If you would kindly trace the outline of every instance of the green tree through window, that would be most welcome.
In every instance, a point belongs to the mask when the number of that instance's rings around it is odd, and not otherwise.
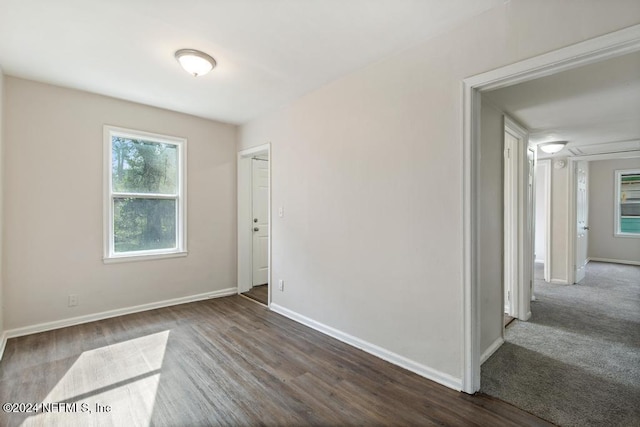
[[[640,237],[640,170],[620,170],[616,171],[617,209],[616,215],[617,219],[616,234],[618,235],[635,236]]]
[[[110,195],[110,242],[109,255],[116,256],[126,254],[134,255],[167,251],[181,251],[180,219],[181,175],[180,164],[181,148],[180,144],[145,137],[141,138],[111,130],[109,134],[111,156],[110,175],[111,186]]]

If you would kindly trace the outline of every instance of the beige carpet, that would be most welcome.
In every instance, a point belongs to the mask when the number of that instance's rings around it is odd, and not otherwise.
[[[578,285],[552,285],[538,279],[535,283],[536,301],[532,302],[532,318],[529,322],[514,321],[506,330],[506,343],[482,366],[481,391],[517,406],[561,426],[640,426],[640,266],[635,266],[590,262],[587,267],[587,277]]]

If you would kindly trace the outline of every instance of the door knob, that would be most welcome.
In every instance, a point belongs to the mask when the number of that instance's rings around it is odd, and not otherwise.
[[[254,227],[253,231],[255,232],[259,231],[259,228],[258,227]]]

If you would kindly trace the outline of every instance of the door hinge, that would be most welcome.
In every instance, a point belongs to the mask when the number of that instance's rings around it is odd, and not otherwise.
[[[508,147],[504,152],[505,159],[506,158],[510,158],[510,150]]]

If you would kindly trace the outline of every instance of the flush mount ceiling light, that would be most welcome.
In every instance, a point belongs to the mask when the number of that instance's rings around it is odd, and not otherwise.
[[[188,73],[196,77],[206,74],[212,70],[217,64],[213,57],[205,53],[194,49],[181,49],[175,52],[175,58]]]
[[[548,154],[552,154],[556,153],[560,151],[565,147],[568,142],[569,141],[551,141],[553,142],[548,142],[540,144],[538,146],[542,151]]]

